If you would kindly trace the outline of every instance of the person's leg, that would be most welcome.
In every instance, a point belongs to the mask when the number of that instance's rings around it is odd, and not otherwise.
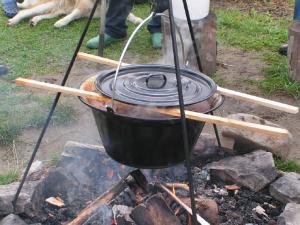
[[[294,21],[300,21],[300,0],[295,0],[294,5],[294,18],[293,16]],[[288,48],[288,44],[284,44],[278,48],[280,49],[278,50],[279,54],[287,56]]]
[[[7,74],[8,70],[7,66],[3,64],[0,64],[0,76],[3,75]]]
[[[2,5],[4,12],[5,15],[10,18],[14,17],[18,12],[19,10],[17,6],[17,4],[16,0],[2,0]]]
[[[133,0],[110,0],[109,5],[109,7],[106,16],[106,20],[105,33],[114,38],[125,38],[127,35],[127,26],[126,21],[128,16],[132,9],[133,5]]]
[[[109,3],[108,9],[106,15],[105,36],[105,46],[106,46],[114,42],[121,40],[127,36],[127,26],[126,21],[129,14],[133,6],[133,0],[110,0]],[[87,47],[92,48],[98,48],[99,44],[99,36],[93,38],[87,42]]]
[[[161,48],[162,35],[161,32],[161,18],[160,16],[156,16],[152,18],[148,24],[148,31],[150,32],[151,36],[152,44],[154,48]],[[160,0],[162,1],[158,1],[158,4],[156,10],[157,13],[161,13],[168,9],[169,7],[168,0]]]
[[[294,11],[294,20],[300,20],[300,0],[295,0]]]

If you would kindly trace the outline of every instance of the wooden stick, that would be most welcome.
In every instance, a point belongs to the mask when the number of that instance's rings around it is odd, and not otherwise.
[[[192,215],[192,211],[190,207],[183,202],[167,188],[163,185],[162,184],[158,184],[159,188],[160,187],[171,197],[179,204],[191,215]],[[211,225],[206,221],[202,218],[202,217],[197,214],[196,213],[197,221],[202,225]]]
[[[172,189],[172,188],[176,188],[181,189],[187,191],[189,191],[189,186],[187,184],[181,183],[165,183],[165,186]]]
[[[127,185],[125,181],[126,180],[121,179],[117,184],[107,191],[100,196],[94,201],[80,212],[74,220],[67,224],[68,225],[80,225],[88,219],[100,206],[109,202],[119,194],[125,189]]]
[[[299,111],[299,107],[294,106],[278,102],[259,97],[231,90],[223,88],[218,86],[217,89],[220,94],[240,100],[248,101],[248,102],[264,106],[275,109],[294,114],[297,114]]]
[[[113,60],[106,58],[98,56],[85,53],[81,52],[80,51],[77,55],[77,59],[81,60],[85,60],[97,63],[106,65],[115,67],[118,66],[118,61]],[[122,62],[122,66],[126,66],[131,64],[123,63]]]
[[[282,103],[251,95],[244,93],[239,92],[224,88],[218,86],[217,91],[221,94],[225,96],[234,98],[240,100],[246,101],[255,104],[260,105],[274,109],[279,110],[290,113],[295,114],[299,113],[299,107],[294,106]],[[115,67],[118,65],[118,61],[113,60],[93,55],[80,52],[79,52],[77,56],[78,59],[90,61]],[[123,63],[122,66],[131,65],[129,64]]]
[[[212,124],[222,125],[246,130],[260,133],[272,136],[288,136],[289,132],[285,129],[263,125],[241,121],[215,116],[205,114],[191,111],[185,110],[186,118],[198,121],[205,122]],[[105,105],[111,104],[111,99],[96,93],[68,87],[31,80],[30,79],[18,78],[15,82],[19,85],[37,88],[54,92],[58,92],[70,95],[83,97],[97,100]],[[175,108],[146,108],[145,106],[145,110],[150,110],[159,113],[177,117],[180,117],[180,110]]]

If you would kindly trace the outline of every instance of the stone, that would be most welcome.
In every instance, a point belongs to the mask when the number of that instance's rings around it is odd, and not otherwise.
[[[235,143],[234,148],[237,152],[242,153],[248,153],[254,150],[262,149],[271,152],[276,155],[284,159],[287,159],[292,148],[292,142],[293,144],[292,136],[290,135],[286,137],[274,137],[255,132],[247,131],[240,129],[226,127],[222,127],[222,134],[223,136],[235,139]],[[239,120],[241,121],[254,123],[276,127],[280,126],[264,119],[253,115],[242,113],[238,113],[236,114],[230,114],[227,118]]]
[[[281,177],[271,184],[269,190],[271,195],[276,199],[283,203],[288,203],[292,202],[300,204],[300,174],[292,172],[290,172]]]
[[[82,202],[90,200],[103,193],[114,184],[118,182],[120,178],[129,173],[132,168],[121,165],[113,160],[106,154],[105,150],[102,146],[88,145],[70,141],[65,144],[64,150],[56,168],[50,171],[48,175],[37,187],[34,194],[36,198],[34,206],[36,210],[40,209],[44,202],[49,197],[59,197],[68,205],[80,208],[78,202]]]
[[[34,200],[33,195],[35,188],[38,184],[40,182],[36,181],[31,181],[25,183],[21,192],[18,199],[16,207],[16,214],[25,214],[29,216],[33,216],[33,202]],[[13,208],[12,201],[19,185],[21,183],[17,182],[16,182],[6,185],[0,185],[0,216],[4,216],[13,213]]]
[[[13,214],[9,214],[0,221],[0,225],[27,225],[27,223],[26,223],[18,216]]]
[[[211,157],[217,154],[216,141],[216,137],[213,135],[206,133],[202,133],[198,139],[193,149],[192,155],[192,159],[197,160],[198,158],[202,159],[206,159]]]
[[[212,178],[214,179],[218,179],[231,184],[236,184],[247,187],[254,191],[259,191],[265,187],[276,178],[277,174],[273,158],[271,153],[261,150],[259,150],[254,152],[246,154],[242,156],[236,156],[228,157],[217,162],[209,163],[206,167],[209,171]]]
[[[215,200],[208,198],[201,197],[196,199],[195,198],[196,208],[200,215],[204,219],[208,222],[212,224],[219,224],[219,219],[220,221],[219,214],[219,210],[217,202]],[[191,202],[189,197],[187,198],[185,198],[181,197],[180,199],[187,205],[190,207],[191,207]]]
[[[277,224],[280,225],[300,225],[300,204],[292,203],[288,203],[285,208],[282,214],[278,217]]]
[[[29,176],[42,170],[43,166],[43,162],[38,160],[37,160],[33,162],[30,169],[28,173],[28,177]],[[25,168],[23,171],[24,174],[25,170]]]

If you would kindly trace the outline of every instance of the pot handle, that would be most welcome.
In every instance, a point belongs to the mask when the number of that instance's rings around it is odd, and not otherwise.
[[[163,74],[150,74],[146,79],[146,86],[151,89],[159,89],[163,88],[166,84],[167,83],[167,79],[165,75]]]

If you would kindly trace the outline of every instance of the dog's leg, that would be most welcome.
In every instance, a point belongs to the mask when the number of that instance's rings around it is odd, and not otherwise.
[[[56,22],[54,25],[56,28],[60,28],[69,24],[71,21],[81,18],[83,15],[80,10],[76,8],[77,9],[75,9],[69,14]]]
[[[14,25],[18,23],[25,18],[30,17],[43,13],[52,9],[55,7],[55,3],[53,2],[47,2],[49,3],[42,4],[32,8],[19,11],[19,13],[14,17],[8,20],[8,25],[10,26]]]
[[[36,26],[38,22],[40,22],[42,20],[46,19],[50,19],[58,16],[64,14],[61,12],[55,12],[53,13],[52,13],[41,15],[36,16],[31,19],[29,24],[31,25],[29,26]]]
[[[134,14],[130,13],[128,16],[127,20],[131,22],[136,25],[140,24],[143,20],[140,18],[135,16]]]
[[[18,3],[17,4],[18,8],[23,9],[30,8],[28,7],[35,4],[40,0],[25,0],[21,3],[16,2]]]

